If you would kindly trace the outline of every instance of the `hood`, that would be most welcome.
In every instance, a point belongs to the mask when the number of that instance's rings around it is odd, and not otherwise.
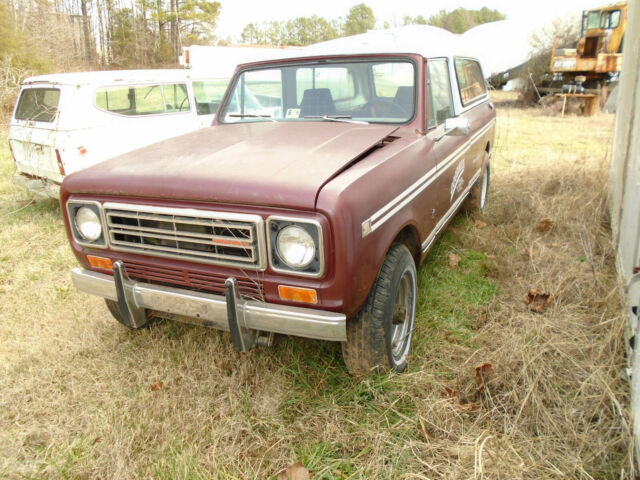
[[[313,209],[319,191],[324,184],[355,160],[397,129],[397,126],[365,125],[340,122],[315,122],[262,122],[220,125],[199,130],[130,152],[68,176],[63,183],[61,191],[71,194],[95,194],[115,196],[131,196],[224,203],[247,204]]]

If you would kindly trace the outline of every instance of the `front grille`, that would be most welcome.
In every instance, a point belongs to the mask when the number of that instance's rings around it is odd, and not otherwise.
[[[150,282],[156,284],[163,284],[169,286],[177,286],[225,295],[225,282],[227,275],[196,272],[190,269],[163,267],[145,263],[124,261],[126,275],[133,280]],[[243,297],[264,301],[263,282],[246,277],[236,277],[239,294]]]
[[[197,262],[257,270],[264,269],[264,259],[263,220],[260,216],[215,212],[192,209],[145,206],[130,204],[105,203],[104,210],[109,245],[113,250],[133,252],[162,257],[185,259]]]

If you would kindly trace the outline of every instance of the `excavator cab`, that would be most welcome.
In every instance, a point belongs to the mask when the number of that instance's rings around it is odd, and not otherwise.
[[[626,3],[620,3],[609,6],[583,11],[582,20],[581,36],[577,46],[577,52],[580,57],[594,58],[599,54],[613,54],[622,52],[622,46],[626,24],[626,17],[627,7]]]

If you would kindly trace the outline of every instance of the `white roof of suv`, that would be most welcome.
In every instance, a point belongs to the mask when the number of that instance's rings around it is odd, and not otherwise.
[[[95,84],[119,84],[163,82],[201,78],[206,77],[193,70],[177,69],[149,69],[147,70],[122,70],[100,71],[78,72],[49,74],[30,77],[26,78],[21,84],[28,85],[43,83],[66,85]]]
[[[432,57],[457,56],[469,56],[469,52],[461,48],[459,36],[441,28],[424,25],[412,25],[381,30],[373,30],[366,33],[317,43],[305,48],[301,53],[305,52],[309,55],[332,54],[393,53],[415,53],[427,58]]]

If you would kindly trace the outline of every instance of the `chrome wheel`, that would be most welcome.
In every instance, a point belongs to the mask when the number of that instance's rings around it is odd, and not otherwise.
[[[392,319],[391,340],[391,353],[395,362],[400,362],[404,357],[410,353],[411,341],[415,314],[416,290],[416,279],[414,270],[407,268],[403,273],[398,286]]]
[[[480,210],[484,210],[487,202],[489,186],[489,181],[490,181],[489,177],[490,175],[489,166],[487,165],[486,169],[482,177],[481,181],[480,206]]]

